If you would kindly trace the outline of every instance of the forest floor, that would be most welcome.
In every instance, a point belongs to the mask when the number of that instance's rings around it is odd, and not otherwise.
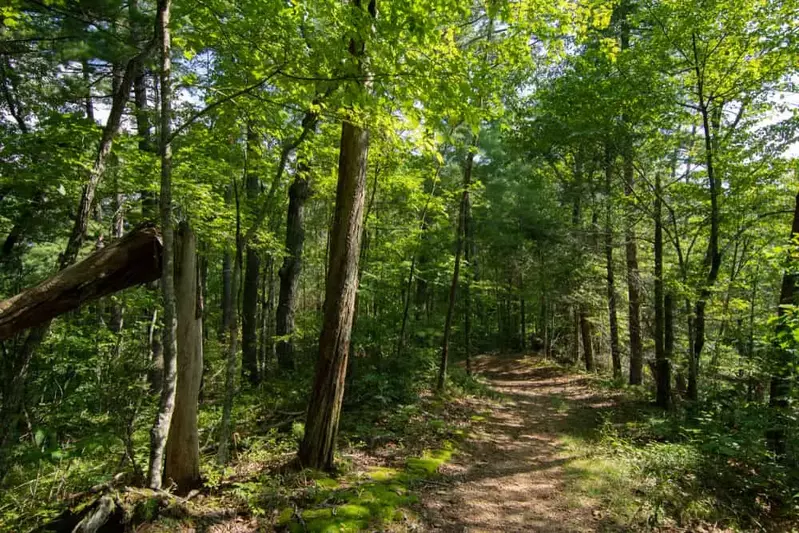
[[[440,472],[449,483],[422,496],[425,517],[432,531],[461,532],[497,531],[510,532],[570,532],[593,531],[606,527],[598,502],[580,498],[569,490],[576,472],[569,465],[576,457],[564,437],[594,429],[600,420],[598,413],[615,405],[615,395],[589,386],[589,377],[545,363],[541,359],[491,355],[478,358],[474,366],[475,372],[484,378],[489,386],[502,395],[503,401],[491,405],[488,415],[462,444],[461,451],[452,463],[442,466]]]
[[[651,430],[668,421],[648,403],[645,389],[620,389],[594,375],[584,374],[534,355],[483,355],[473,359],[474,380],[463,377],[463,369],[454,367],[452,384],[444,395],[425,391],[408,405],[389,403],[379,411],[355,399],[344,416],[340,439],[339,471],[331,475],[291,467],[301,424],[279,433],[243,426],[232,466],[214,469],[210,460],[204,468],[205,487],[186,499],[129,487],[114,489],[112,496],[121,508],[117,527],[142,533],[184,532],[243,533],[266,531],[317,532],[385,531],[390,532],[585,532],[640,531],[717,533],[731,531],[720,524],[735,524],[741,507],[719,506],[720,499],[697,483],[708,476],[691,444],[667,443]],[[760,530],[785,531],[778,527],[756,527]]]

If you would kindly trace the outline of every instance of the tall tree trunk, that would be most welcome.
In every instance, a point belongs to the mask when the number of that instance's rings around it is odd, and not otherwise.
[[[236,221],[235,256],[232,267],[231,282],[231,294],[230,313],[227,336],[224,397],[222,415],[217,453],[217,463],[223,465],[227,462],[229,453],[229,443],[231,435],[232,414],[233,404],[236,392],[236,373],[238,349],[238,315],[240,295],[240,286],[244,249],[244,240],[242,236],[240,201],[238,189],[234,187],[234,193],[236,209]]]
[[[592,337],[592,326],[588,316],[588,312],[584,304],[580,306],[579,317],[579,322],[583,345],[583,352],[586,371],[591,372],[595,371],[595,365],[593,356]]]
[[[358,288],[359,259],[362,235],[369,138],[368,130],[346,121],[342,124],[335,214],[330,237],[330,258],[326,286],[323,322],[319,345],[319,354],[313,388],[306,416],[305,434],[299,449],[298,458],[303,466],[330,470],[333,466],[341,406],[343,397],[356,295]],[[348,44],[353,63],[362,74],[363,67],[364,43],[353,36]],[[367,9],[372,18],[376,17],[376,0],[370,0]],[[353,9],[362,10],[361,0],[352,0]]]
[[[261,300],[260,332],[259,349],[259,366],[262,377],[266,377],[267,367],[270,360],[274,335],[272,328],[273,321],[274,285],[273,273],[274,269],[274,258],[271,253],[266,259],[262,275]]]
[[[332,469],[350,345],[350,337],[354,314],[365,195],[365,182],[368,151],[368,131],[346,121],[342,127],[335,217],[331,234],[329,272],[327,279],[322,332],[320,338],[320,351],[312,393],[307,412],[305,435],[299,450],[299,461],[306,467]],[[356,0],[355,5],[359,9],[360,3]]]
[[[674,326],[674,318],[675,302],[673,294],[670,290],[666,290],[664,298],[664,358],[668,364],[665,369],[668,374],[668,381],[669,403],[671,405],[671,361],[673,360],[675,335]]]
[[[172,185],[171,181],[172,157],[170,139],[171,131],[171,41],[169,28],[171,0],[159,0],[158,9],[158,25],[161,49],[161,70],[160,74],[161,100],[160,148],[161,154],[160,214],[163,242],[161,291],[162,289],[164,316],[163,321],[163,346],[164,376],[157,415],[150,433],[150,461],[148,475],[148,485],[154,489],[161,489],[164,453],[175,402],[177,367],[176,355],[177,351],[177,324],[174,275],[174,230],[172,216]]]
[[[789,319],[789,315],[797,303],[798,290],[797,275],[793,269],[787,269],[783,276],[780,293],[780,300],[777,313],[778,317],[775,334],[776,338],[774,369],[771,376],[769,406],[773,410],[774,424],[767,432],[767,438],[769,447],[777,457],[781,459],[785,456],[787,451],[786,434],[786,426],[789,422],[788,415],[789,402],[791,393],[791,383],[795,374],[793,367],[795,356],[790,350],[781,347],[782,343],[791,344],[793,337],[793,332]],[[792,225],[790,242],[794,244],[799,232],[799,193],[795,201],[795,207]]]
[[[252,245],[246,248],[245,268],[242,292],[242,309],[241,313],[242,331],[242,378],[252,386],[256,385],[260,382],[257,363],[258,355],[258,292],[261,264],[259,253]]]
[[[286,224],[285,255],[282,266],[279,271],[280,285],[276,318],[276,335],[278,339],[276,348],[279,367],[283,370],[293,370],[295,365],[294,346],[295,313],[298,301],[300,275],[302,270],[303,250],[305,236],[304,219],[304,205],[310,194],[310,189],[308,181],[309,169],[302,163],[298,169],[289,191],[289,203]]]
[[[714,168],[714,154],[709,105],[705,98],[702,73],[695,33],[693,36],[694,65],[697,77],[697,94],[699,102],[699,110],[702,120],[704,135],[706,169],[711,202],[710,219],[710,233],[707,247],[703,262],[703,268],[707,273],[694,308],[694,339],[692,356],[689,365],[688,397],[692,400],[698,400],[698,385],[699,363],[705,341],[705,322],[706,306],[718,276],[721,264],[721,254],[719,248],[719,207],[718,203],[719,185]]]
[[[572,327],[571,344],[570,363],[575,364],[579,362],[581,320],[580,319],[580,313],[576,304],[574,305],[572,311]]]
[[[632,385],[642,384],[643,352],[641,336],[640,313],[640,280],[637,256],[637,242],[632,217],[626,217],[625,239],[629,313],[630,370],[628,382]],[[623,169],[625,185],[625,194],[629,199],[633,194],[633,160],[628,148],[625,152]]]
[[[222,273],[221,315],[222,319],[220,334],[221,332],[221,338],[229,332],[233,314],[234,300],[234,294],[232,286],[233,266],[233,257],[229,248],[226,246],[223,254]],[[226,188],[225,195],[225,200],[227,204],[232,203],[233,189],[230,185]]]
[[[521,346],[522,350],[526,350],[527,346],[526,340],[527,336],[526,321],[527,321],[526,314],[525,298],[522,296],[520,299],[521,330]]]
[[[258,344],[257,340],[258,324],[258,292],[261,264],[259,253],[254,245],[248,245],[246,251],[246,267],[244,276],[242,310],[242,377],[252,385],[257,385],[259,381],[258,364]],[[248,201],[252,203],[259,197],[260,142],[257,134],[252,125],[248,123],[247,134],[247,170],[245,188]]]
[[[148,374],[149,387],[150,391],[153,395],[160,395],[163,382],[164,370],[162,336],[158,321],[158,310],[152,312],[152,318],[148,330],[148,337],[150,349],[150,366]]]
[[[275,332],[276,328],[275,323],[275,279],[274,274],[275,268],[274,259],[270,259],[268,273],[268,282],[266,308],[266,321],[267,337],[265,341],[265,361],[276,360],[276,344],[274,341]]]
[[[459,279],[461,258],[464,241],[463,235],[466,222],[466,211],[469,204],[469,192],[474,156],[474,150],[470,147],[466,157],[463,175],[463,191],[459,209],[458,223],[456,237],[456,249],[454,269],[449,292],[448,305],[444,328],[442,347],[437,380],[437,390],[443,390],[445,386],[449,354],[449,342]],[[473,141],[472,146],[476,146],[476,137]]]
[[[621,356],[619,338],[617,312],[617,298],[613,262],[612,188],[613,166],[613,158],[609,146],[606,150],[605,171],[605,188],[606,202],[605,225],[605,253],[609,319],[610,345],[613,373],[614,379],[619,380],[622,376]]]
[[[472,341],[471,336],[472,314],[471,302],[472,264],[474,257],[474,233],[473,222],[471,212],[471,203],[467,188],[464,196],[463,215],[465,247],[464,259],[469,268],[466,273],[464,281],[463,297],[464,301],[464,343],[466,371],[468,375],[472,374],[471,358],[472,354]],[[473,165],[473,154],[467,163],[471,166]],[[463,184],[468,188],[471,182]],[[468,172],[471,174],[471,167]]]
[[[643,352],[641,336],[640,299],[640,280],[637,253],[637,243],[633,218],[629,212],[625,218],[625,239],[629,313],[630,368],[629,381],[630,385],[637,385],[642,383],[643,360]],[[632,199],[634,191],[634,174],[632,128],[628,116],[622,115],[622,122],[626,125],[627,130],[623,138],[623,146],[622,150],[624,193],[628,200]],[[629,49],[630,28],[628,17],[631,6],[631,2],[625,1],[620,7],[622,17],[620,34],[621,50]]]
[[[176,257],[175,292],[177,317],[177,383],[174,412],[171,421],[166,449],[166,458],[164,478],[177,484],[177,494],[185,494],[201,484],[199,445],[197,417],[199,393],[203,367],[202,297],[198,274],[196,239],[188,224],[182,223],[178,230]]]
[[[654,222],[655,226],[654,247],[654,284],[655,328],[656,396],[656,404],[663,409],[668,409],[671,396],[670,383],[671,385],[670,364],[665,351],[664,340],[665,315],[664,304],[663,261],[662,201],[661,174],[657,172],[655,178]]]

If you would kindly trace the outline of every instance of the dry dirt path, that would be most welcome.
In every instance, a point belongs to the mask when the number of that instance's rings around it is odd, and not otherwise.
[[[429,487],[422,495],[423,515],[430,531],[455,532],[582,532],[602,530],[599,512],[588,503],[576,503],[565,491],[568,457],[561,440],[563,436],[588,430],[597,422],[599,410],[613,406],[611,393],[599,393],[589,388],[585,377],[546,364],[534,357],[482,356],[476,360],[475,369],[504,399],[497,405],[485,405],[485,416],[451,464],[444,468],[442,485]]]

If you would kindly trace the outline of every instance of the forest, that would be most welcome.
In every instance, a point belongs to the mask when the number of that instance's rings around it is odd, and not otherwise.
[[[798,531],[799,519],[799,390],[799,0],[2,0],[0,18],[0,532],[527,531]]]

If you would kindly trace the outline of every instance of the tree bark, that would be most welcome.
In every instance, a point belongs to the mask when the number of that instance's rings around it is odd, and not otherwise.
[[[216,462],[223,465],[227,462],[229,453],[229,444],[231,433],[231,422],[233,403],[236,390],[236,372],[238,348],[238,301],[240,292],[239,288],[242,266],[242,258],[243,254],[240,218],[240,214],[237,208],[237,223],[235,260],[233,262],[233,271],[231,277],[231,285],[232,301],[230,305],[231,309],[227,334],[225,381],[223,408]],[[240,205],[237,199],[236,206]]]
[[[464,344],[466,371],[468,375],[472,374],[471,362],[472,350],[471,328],[472,322],[471,295],[472,271],[467,270],[464,280],[463,298],[464,300]],[[471,179],[471,167],[469,170],[469,183],[464,183],[466,189],[464,197],[463,213],[464,227],[464,257],[466,265],[471,269],[474,258],[474,233],[473,222],[471,212],[471,203],[468,191]],[[466,163],[473,167],[473,154]]]
[[[580,314],[578,307],[574,304],[572,311],[572,325],[571,346],[570,363],[575,364],[579,363],[580,347],[580,331],[581,327]]]
[[[669,404],[670,406],[672,393],[671,386],[671,361],[673,360],[675,336],[674,325],[674,316],[675,302],[674,297],[671,291],[667,290],[664,297],[664,359],[669,363],[665,369],[668,373],[668,382]]]
[[[625,219],[625,239],[629,313],[628,321],[629,326],[630,362],[629,384],[634,385],[642,384],[643,356],[640,321],[640,280],[637,256],[637,241],[632,217],[628,213]],[[623,139],[623,146],[622,150],[624,193],[628,199],[632,199],[634,190],[634,177],[632,128],[628,116],[622,115],[622,122],[628,127]],[[630,3],[625,1],[620,7],[622,17],[620,34],[621,50],[629,49],[630,24],[627,17],[630,10]]]
[[[155,395],[160,395],[163,381],[163,351],[161,339],[161,331],[158,325],[158,311],[154,310],[152,315],[152,319],[148,329],[148,337],[150,349],[150,361],[149,378],[150,392]],[[160,278],[160,268],[159,273]]]
[[[670,364],[666,354],[664,343],[665,314],[664,303],[663,262],[662,198],[661,175],[657,172],[655,178],[654,222],[655,226],[654,247],[654,286],[655,328],[656,398],[656,404],[663,409],[669,409],[671,394],[670,386],[671,382],[670,369]]]
[[[248,245],[246,251],[246,267],[244,276],[242,310],[242,378],[254,386],[259,383],[257,334],[258,328],[258,292],[261,262],[258,250],[252,245]],[[252,203],[259,197],[259,182],[258,173],[260,157],[260,149],[258,137],[253,127],[248,123],[247,140],[247,171],[245,187],[248,200]]]
[[[332,470],[347,366],[358,285],[359,261],[362,235],[369,140],[368,130],[346,120],[342,125],[339,159],[336,202],[329,246],[329,263],[326,281],[323,324],[319,344],[319,354],[312,392],[307,411],[304,437],[299,447],[298,458],[302,466]],[[363,75],[364,42],[353,36],[349,42],[349,52],[356,71]],[[372,19],[376,17],[376,0],[370,0],[367,9]],[[362,10],[362,0],[352,0],[353,9]]]
[[[793,335],[788,315],[797,303],[798,290],[797,275],[794,271],[789,269],[784,273],[781,286],[775,335],[776,339],[774,369],[771,375],[769,404],[774,416],[774,424],[767,432],[767,439],[769,447],[776,456],[781,459],[785,457],[787,451],[786,426],[791,422],[788,418],[791,392],[791,384],[795,374],[792,365],[795,356],[787,349],[781,347],[780,342],[792,343]],[[799,193],[795,201],[795,208],[792,224],[790,241],[792,245],[799,234]]]
[[[714,163],[714,143],[711,130],[709,105],[704,92],[704,82],[695,33],[693,37],[694,66],[697,77],[697,94],[704,135],[706,169],[711,203],[710,220],[710,233],[707,247],[703,262],[703,267],[706,271],[706,278],[700,290],[694,311],[694,341],[692,355],[689,365],[688,397],[692,400],[698,400],[698,385],[699,363],[705,341],[705,322],[706,306],[718,276],[721,264],[721,254],[719,248],[719,226],[720,220],[718,200],[719,192],[719,183],[715,174]]]
[[[257,334],[258,330],[258,291],[261,263],[258,251],[250,245],[246,250],[245,270],[243,284],[241,322],[242,320],[242,378],[252,386],[256,386],[260,380],[257,366],[258,350]]]
[[[0,340],[6,340],[23,330],[46,323],[59,315],[75,309],[89,302],[132,286],[159,279],[161,261],[161,236],[156,228],[148,226],[135,230],[124,237],[97,251],[80,262],[62,270],[44,282],[0,303]]]
[[[174,412],[171,421],[166,449],[166,458],[164,478],[177,484],[177,494],[185,494],[201,484],[198,427],[197,421],[198,401],[203,365],[202,301],[198,276],[196,239],[188,224],[182,223],[178,230],[175,288],[177,312],[177,383]]]
[[[592,337],[592,326],[588,317],[588,313],[585,305],[581,305],[579,313],[579,320],[581,336],[582,336],[584,360],[586,371],[591,372],[595,371],[595,365],[593,356]]]
[[[267,366],[271,356],[274,334],[272,330],[273,320],[273,311],[274,297],[273,282],[274,258],[271,254],[266,257],[264,268],[262,273],[261,292],[261,312],[260,321],[259,358],[259,370],[263,379],[265,379],[267,370]]]
[[[223,254],[222,273],[222,287],[221,308],[222,322],[220,331],[223,337],[229,330],[232,317],[234,304],[233,299],[232,281],[233,263],[233,259],[230,250],[226,247]],[[232,186],[227,186],[225,193],[225,201],[229,204],[232,200]]]
[[[347,366],[357,287],[358,268],[362,231],[365,194],[365,182],[369,140],[368,131],[346,121],[342,128],[335,216],[331,233],[330,258],[326,289],[323,324],[319,346],[320,351],[312,393],[307,413],[305,435],[299,450],[299,460],[304,467],[328,469],[332,468]],[[355,7],[360,9],[360,3],[356,0]]]
[[[280,285],[276,318],[276,335],[278,339],[276,348],[279,367],[283,370],[293,370],[295,365],[293,336],[295,327],[295,313],[299,292],[299,284],[302,267],[302,258],[305,235],[304,220],[304,205],[310,194],[307,165],[301,164],[298,168],[295,178],[289,190],[289,202],[287,215],[285,244],[286,254],[282,266],[279,271]]]
[[[605,193],[606,197],[605,230],[605,248],[606,270],[610,339],[610,347],[614,380],[618,380],[622,378],[621,356],[619,339],[617,309],[617,297],[613,264],[613,258],[612,189],[613,166],[611,150],[607,148],[605,164]]]
[[[444,328],[442,347],[437,380],[437,390],[443,390],[445,386],[449,354],[449,342],[459,279],[461,258],[464,241],[463,235],[466,222],[466,211],[469,204],[469,192],[474,156],[474,150],[470,147],[465,160],[463,176],[463,191],[459,209],[458,225],[456,232],[456,248],[454,269],[449,292],[448,305]],[[477,145],[474,139],[472,146]]]
[[[625,230],[626,252],[627,282],[628,286],[629,312],[630,367],[629,382],[632,386],[642,384],[643,353],[640,324],[640,289],[639,285],[640,279],[637,256],[637,244],[635,232],[631,218],[628,215]],[[625,195],[629,197],[633,196],[633,165],[632,156],[625,154],[624,161]]]
[[[163,252],[161,286],[163,301],[163,347],[164,375],[157,414],[150,433],[150,461],[148,473],[148,485],[154,489],[161,489],[164,453],[175,402],[177,366],[176,362],[177,342],[177,326],[174,269],[175,248],[172,215],[172,184],[171,180],[172,154],[170,140],[171,128],[171,41],[169,28],[171,0],[158,0],[158,25],[161,49],[161,70],[160,74],[161,98],[160,148],[161,154],[160,214],[163,237]]]
[[[521,346],[522,350],[526,350],[527,346],[527,342],[526,317],[526,313],[525,298],[520,296],[520,304],[521,326]]]

